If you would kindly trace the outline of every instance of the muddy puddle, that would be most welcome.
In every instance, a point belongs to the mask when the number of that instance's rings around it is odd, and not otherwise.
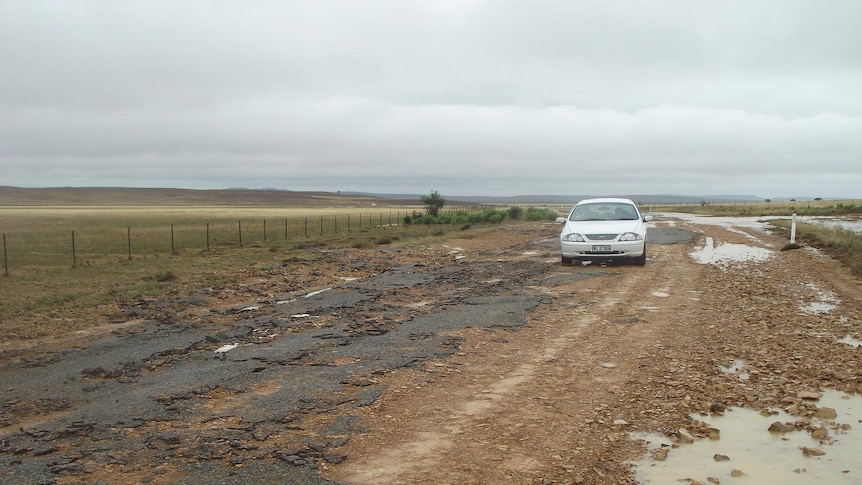
[[[834,419],[813,417],[809,426],[793,426],[803,418],[780,412],[762,413],[742,408],[730,408],[722,415],[701,416],[696,414],[692,419],[699,420],[720,431],[720,439],[700,438],[689,444],[674,443],[670,438],[656,434],[633,436],[647,444],[650,451],[645,459],[635,465],[637,481],[642,484],[699,483],[817,484],[862,484],[862,463],[859,459],[859,451],[862,447],[862,398],[835,391],[826,391],[816,403],[817,408],[833,408],[837,415]],[[769,431],[775,422],[782,423],[793,430],[783,432]],[[663,447],[669,449],[665,460],[658,462],[656,451]],[[736,373],[742,370],[743,363],[734,363]]]
[[[839,343],[849,345],[853,347],[858,348],[862,347],[862,340],[853,337],[848,335],[836,341]]]

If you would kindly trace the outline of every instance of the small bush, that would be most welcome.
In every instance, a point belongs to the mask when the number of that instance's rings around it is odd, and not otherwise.
[[[177,280],[177,276],[171,271],[165,271],[163,272],[159,272],[154,275],[154,280],[158,282],[165,282]]]
[[[467,224],[462,225],[461,228],[462,231],[470,229],[473,226],[469,223],[465,223]]]
[[[517,219],[523,216],[524,212],[524,209],[519,206],[514,206],[509,208],[508,213],[508,217],[511,219]]]
[[[556,211],[545,208],[530,207],[526,210],[525,217],[527,221],[555,220],[558,215]]]
[[[377,245],[387,245],[392,243],[392,239],[388,236],[384,236],[377,239],[376,242]]]

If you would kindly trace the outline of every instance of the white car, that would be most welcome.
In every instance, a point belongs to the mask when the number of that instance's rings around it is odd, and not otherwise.
[[[592,260],[600,260],[604,261],[628,259],[641,266],[645,265],[647,256],[646,247],[646,222],[652,220],[651,216],[642,216],[635,203],[629,199],[615,198],[584,199],[575,205],[567,217],[556,218],[557,223],[564,224],[560,238],[563,264],[570,265],[573,261]]]

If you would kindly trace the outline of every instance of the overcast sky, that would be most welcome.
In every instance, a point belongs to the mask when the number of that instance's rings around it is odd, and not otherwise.
[[[856,0],[530,0],[209,0],[0,0],[0,185],[28,187],[81,186],[169,187],[212,189],[235,187],[424,194],[436,189],[443,195],[521,195],[748,194],[764,197],[862,198],[862,1]]]

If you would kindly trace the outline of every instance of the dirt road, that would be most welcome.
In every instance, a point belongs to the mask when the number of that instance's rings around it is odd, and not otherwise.
[[[33,345],[6,342],[0,355],[0,465],[3,483],[586,483],[638,483],[630,462],[645,455],[644,444],[629,438],[632,432],[659,432],[683,441],[716,433],[690,417],[738,405],[760,410],[782,408],[804,419],[818,409],[808,393],[826,388],[862,392],[860,349],[836,341],[844,336],[862,337],[861,282],[814,250],[780,251],[784,241],[752,228],[662,217],[650,226],[649,260],[645,267],[622,265],[564,267],[559,262],[556,224],[503,227],[485,235],[418,247],[328,251],[313,262],[286,260],[280,267],[250,271],[241,286],[188,290],[171,300],[129,302],[98,331]],[[744,361],[749,378],[743,381],[723,368]]]

